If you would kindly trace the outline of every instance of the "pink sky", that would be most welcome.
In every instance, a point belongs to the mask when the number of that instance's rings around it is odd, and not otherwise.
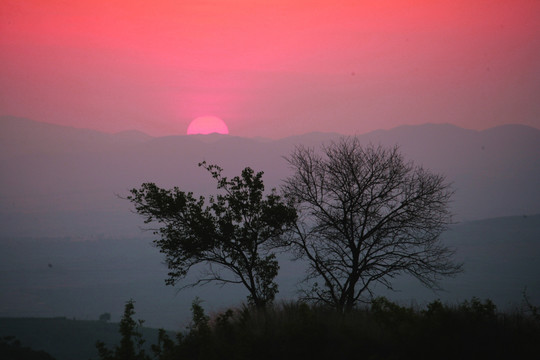
[[[65,1],[55,0],[3,0],[0,5],[0,114],[27,117],[35,120],[112,132],[135,129],[154,135],[184,134],[191,120],[199,116],[214,115],[226,121],[231,135],[277,137],[316,131],[351,134],[408,124],[449,122],[466,128],[481,129],[507,123],[519,123],[540,127],[540,0],[392,0],[352,1],[214,0],[200,1],[158,0],[154,1],[114,0]]]

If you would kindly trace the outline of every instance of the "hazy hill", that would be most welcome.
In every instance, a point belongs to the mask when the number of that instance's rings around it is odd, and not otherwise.
[[[253,139],[230,136],[172,136],[155,138],[136,132],[113,134],[41,123],[12,117],[0,117],[0,227],[4,235],[27,236],[116,237],[139,235],[140,220],[130,213],[129,204],[115,195],[126,195],[130,188],[137,187],[143,182],[151,181],[165,187],[179,186],[183,189],[201,193],[214,192],[215,186],[212,180],[197,164],[203,160],[221,165],[227,174],[235,175],[246,166],[265,171],[265,180],[268,187],[279,186],[280,182],[290,172],[283,157],[288,155],[296,145],[316,146],[337,138],[338,134],[313,133],[276,140]],[[450,125],[427,124],[418,126],[406,126],[360,135],[362,141],[400,146],[406,157],[435,171],[444,173],[456,189],[454,208],[457,220],[540,213],[540,134],[540,130],[520,125],[507,125],[483,131],[469,130]]]

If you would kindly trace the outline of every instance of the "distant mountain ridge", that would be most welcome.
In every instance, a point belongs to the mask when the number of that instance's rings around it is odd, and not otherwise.
[[[223,166],[227,175],[235,175],[246,166],[265,171],[265,185],[278,188],[282,180],[291,172],[284,158],[299,144],[312,147],[338,139],[341,135],[333,133],[314,133],[292,136],[276,140],[244,138],[227,135],[154,137],[138,132],[126,132],[114,134],[43,123],[12,117],[0,117],[0,226],[5,234],[16,236],[132,236],[139,232],[140,220],[130,212],[130,205],[116,195],[126,195],[129,189],[151,180],[164,187],[176,186],[202,194],[215,192],[215,183],[197,164],[203,160]],[[379,130],[357,136],[365,143],[378,143],[388,146],[398,145],[406,158],[434,171],[442,173],[453,183],[456,191],[453,208],[457,220],[540,213],[540,130],[522,125],[505,125],[481,131],[464,129],[450,124],[403,125],[389,130]]]

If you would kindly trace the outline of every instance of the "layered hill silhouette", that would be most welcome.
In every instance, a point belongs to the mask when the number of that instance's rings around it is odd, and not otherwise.
[[[154,182],[163,187],[179,186],[183,190],[204,194],[215,192],[215,184],[205,171],[196,165],[203,160],[222,166],[226,175],[234,176],[247,166],[265,172],[265,184],[269,187],[279,187],[280,181],[288,175],[290,170],[284,158],[298,145],[316,147],[336,139],[341,135],[332,133],[311,133],[275,140],[216,135],[152,137],[136,131],[113,134],[42,123],[14,117],[0,117],[0,225],[5,236],[133,236],[140,233],[138,227],[141,223],[130,211],[130,203],[117,197],[127,195],[128,191],[144,182]],[[362,141],[391,146],[398,145],[406,158],[434,171],[445,174],[456,190],[453,209],[457,221],[506,216],[540,213],[540,130],[522,125],[506,125],[482,131],[469,130],[446,124],[427,124],[416,126],[405,126],[358,135]]]

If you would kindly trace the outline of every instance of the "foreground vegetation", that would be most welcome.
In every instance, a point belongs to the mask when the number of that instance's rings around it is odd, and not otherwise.
[[[28,360],[54,360],[54,358],[49,354],[43,351],[37,351],[32,349],[28,347],[23,346],[19,340],[12,336],[8,336],[0,338],[0,355],[2,359],[11,360],[21,359]]]
[[[324,307],[310,305],[303,303],[285,303],[263,309],[244,307],[211,316],[206,315],[200,301],[194,301],[192,308],[192,321],[185,333],[178,333],[176,338],[170,338],[164,331],[160,332],[158,343],[153,345],[151,354],[139,347],[144,343],[137,331],[137,322],[133,320],[134,311],[133,302],[128,302],[120,327],[123,341],[114,349],[108,349],[102,344],[97,344],[102,360],[129,359],[158,359],[162,360],[177,359],[453,359],[525,359],[537,353],[540,336],[540,320],[537,308],[529,305],[526,309],[512,313],[498,313],[496,307],[490,300],[480,301],[477,297],[454,306],[445,305],[439,301],[432,302],[423,309],[400,306],[384,298],[376,298],[369,307],[356,309],[346,314],[342,314]]]

